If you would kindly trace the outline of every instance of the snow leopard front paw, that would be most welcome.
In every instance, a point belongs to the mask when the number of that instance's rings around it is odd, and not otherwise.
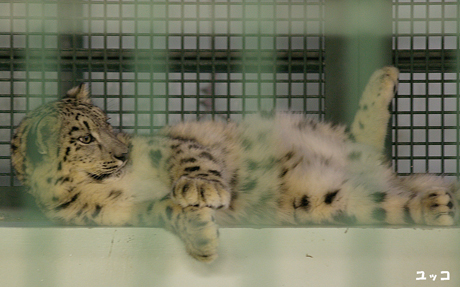
[[[192,206],[183,209],[184,217],[180,224],[180,228],[176,231],[184,242],[188,253],[194,258],[202,262],[211,262],[217,258],[217,251],[219,236],[218,227],[214,219],[214,210],[207,208],[200,208]]]
[[[229,207],[231,196],[228,187],[218,180],[214,179],[194,178],[195,177],[181,176],[176,182],[173,187],[172,195],[172,199],[177,203],[183,207],[191,206],[200,207],[210,207],[216,209]]]
[[[441,225],[446,226],[454,224],[458,215],[457,207],[457,203],[453,196],[450,192],[443,189],[431,191],[425,194],[421,201],[422,214],[424,223],[430,225]]]

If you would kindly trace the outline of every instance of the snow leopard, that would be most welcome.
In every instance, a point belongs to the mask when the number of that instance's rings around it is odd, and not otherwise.
[[[293,225],[302,226],[324,224],[388,224],[453,225],[458,217],[456,193],[458,185],[441,177],[427,174],[398,177],[392,169],[384,154],[383,144],[390,115],[388,107],[394,95],[398,79],[398,70],[393,67],[384,67],[372,75],[361,98],[358,111],[349,131],[343,126],[312,119],[302,114],[286,113],[264,113],[248,116],[238,123],[229,121],[188,121],[165,127],[151,136],[131,135],[116,132],[108,122],[108,117],[101,109],[93,105],[86,84],[81,84],[68,91],[62,99],[43,105],[27,114],[16,130],[11,142],[12,162],[18,178],[35,198],[38,206],[50,219],[63,224],[115,226],[160,226],[178,235],[184,242],[188,253],[198,261],[211,262],[216,258],[219,234],[218,226],[235,225]]]

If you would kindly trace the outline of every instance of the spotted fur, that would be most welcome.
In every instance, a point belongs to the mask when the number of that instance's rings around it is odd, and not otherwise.
[[[186,122],[165,128],[153,137],[130,136],[114,133],[103,111],[93,105],[84,86],[74,87],[62,100],[45,105],[30,113],[20,124],[11,143],[12,161],[19,178],[29,189],[45,213],[52,219],[68,224],[163,226],[181,237],[190,255],[201,261],[212,261],[217,256],[218,224],[411,224],[452,225],[457,217],[457,202],[453,197],[457,187],[440,177],[425,175],[398,178],[386,163],[382,154],[382,144],[389,114],[387,108],[396,85],[397,69],[385,68],[374,74],[363,96],[356,119],[349,135],[343,128],[307,118],[302,115],[280,114],[248,117],[240,123],[220,122]]]
[[[398,77],[399,71],[394,67],[389,66],[376,71],[371,77],[364,91],[360,101],[358,111],[351,126],[351,136],[357,141],[374,147],[379,151],[383,151],[385,139],[387,132],[387,126],[390,115],[388,107],[393,97],[397,87]]]

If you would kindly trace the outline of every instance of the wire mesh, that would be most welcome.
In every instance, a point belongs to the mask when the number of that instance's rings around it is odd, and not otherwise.
[[[427,172],[456,177],[458,173],[458,108],[458,72],[455,59],[458,48],[458,1],[399,1],[394,3],[393,15],[394,19],[393,25],[394,35],[393,47],[395,55],[395,63],[401,70],[398,97],[394,103],[393,140],[393,161],[396,171],[402,175]],[[406,64],[397,61],[404,54],[408,54],[409,60]]]
[[[320,118],[324,117],[324,1],[82,1],[27,0],[0,2],[0,187],[17,186],[10,163],[9,144],[14,128],[29,110],[54,99],[68,88],[80,82],[89,82],[95,103],[108,112],[113,125],[127,132],[150,134],[165,125],[188,119],[207,118],[239,119],[248,113],[271,109],[301,111]],[[393,44],[394,62],[402,71],[398,97],[394,104],[393,131],[393,161],[396,171],[402,175],[415,172],[430,172],[456,176],[458,171],[458,77],[456,55],[458,48],[458,3],[453,0],[414,1],[393,1]]]
[[[0,3],[0,134],[0,186],[20,185],[15,181],[9,161],[9,142],[14,128],[29,110],[54,99],[79,82],[90,82],[93,101],[107,112],[113,125],[127,132],[149,134],[165,125],[182,120],[205,118],[241,119],[245,114],[263,110],[289,110],[306,112],[321,117],[324,112],[323,103],[324,85],[322,60],[323,46],[323,1],[128,1],[12,1]]]

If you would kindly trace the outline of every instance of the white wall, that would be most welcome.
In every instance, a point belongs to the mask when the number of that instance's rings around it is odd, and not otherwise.
[[[114,286],[318,286],[460,286],[460,247],[460,228],[441,229],[345,228],[267,228],[263,229],[241,228],[221,228],[220,256],[214,263],[206,264],[197,262],[187,256],[180,241],[172,235],[161,229],[147,228],[18,228],[2,227],[0,243],[0,286]],[[450,271],[450,281],[441,281],[441,271]],[[417,271],[425,271],[426,281],[417,281]],[[429,274],[437,275],[436,280],[430,279]]]

